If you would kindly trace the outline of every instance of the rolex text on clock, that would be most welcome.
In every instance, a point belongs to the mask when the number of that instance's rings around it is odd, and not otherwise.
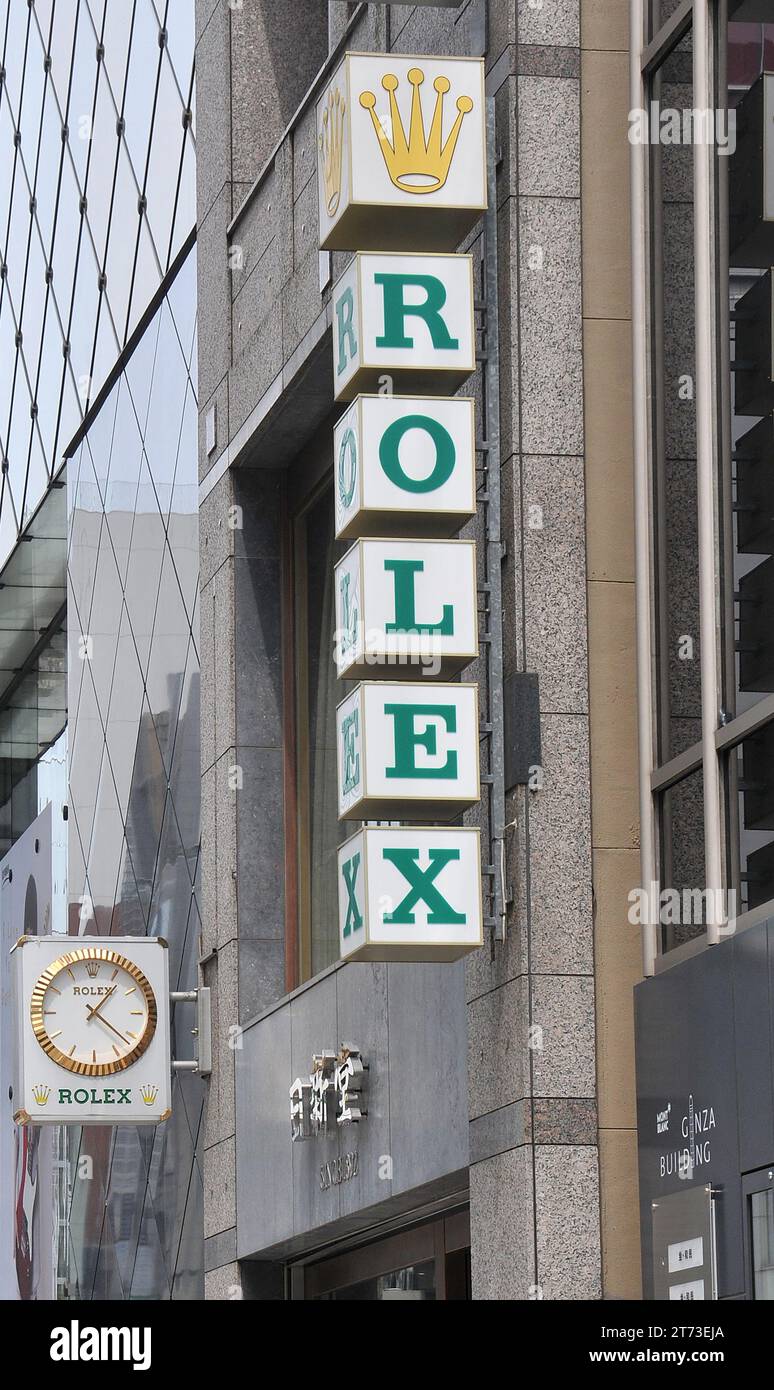
[[[14,1097],[14,1113],[19,1123],[158,1123],[170,1114],[170,1078],[168,952],[161,938],[55,937],[22,937],[13,949],[19,1070]]]

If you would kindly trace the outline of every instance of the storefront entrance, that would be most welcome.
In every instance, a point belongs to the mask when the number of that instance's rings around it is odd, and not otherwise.
[[[745,1208],[745,1223],[746,1263],[748,1274],[748,1298],[757,1301],[774,1301],[774,1166],[746,1175],[743,1181],[743,1197]]]
[[[304,1300],[368,1301],[393,1300],[466,1300],[470,1298],[470,1233],[469,1212],[465,1209],[317,1262],[293,1267],[291,1274],[292,1298]]]

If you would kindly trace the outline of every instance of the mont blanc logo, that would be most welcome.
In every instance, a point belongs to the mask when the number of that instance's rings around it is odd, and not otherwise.
[[[665,1108],[658,1112],[656,1117],[657,1129],[657,1134],[662,1134],[668,1132],[669,1126],[669,1120],[671,1109],[671,1101]]]

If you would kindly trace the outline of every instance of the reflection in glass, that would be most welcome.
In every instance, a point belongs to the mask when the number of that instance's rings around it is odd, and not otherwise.
[[[89,905],[88,930],[110,935],[161,935],[168,943],[172,989],[195,987],[199,944],[198,873],[200,812],[199,691],[195,598],[198,582],[197,446],[189,416],[196,413],[190,346],[184,351],[165,299],[69,465],[70,548],[68,557],[70,678],[70,808],[69,894],[71,927],[80,924],[84,901]],[[101,1170],[104,1200],[93,1210],[80,1193],[72,1195],[69,1293],[78,1297],[153,1298],[202,1297],[202,1186],[196,1150],[204,1095],[199,1077],[175,1078],[172,1119],[152,1132],[117,1131],[110,1161]],[[173,1019],[175,1056],[192,1056],[190,1026]],[[91,1149],[91,1135],[72,1136],[70,1162]],[[195,287],[194,254],[181,272],[191,293]],[[93,639],[90,657],[82,660],[83,633]],[[182,318],[181,287],[174,297]]]
[[[751,1200],[753,1264],[754,1280],[754,1296],[756,1300],[774,1301],[774,1189],[753,1193]]]
[[[436,1300],[435,1271],[435,1260],[428,1260],[340,1288],[316,1297],[313,1301],[369,1301]]]

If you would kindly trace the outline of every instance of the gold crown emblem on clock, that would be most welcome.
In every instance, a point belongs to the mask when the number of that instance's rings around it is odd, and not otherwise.
[[[155,1102],[158,1094],[158,1087],[154,1085],[146,1085],[141,1088],[141,1096],[144,1103],[149,1106]]]
[[[85,969],[87,974],[90,978],[94,978],[98,975],[100,966],[98,961],[87,960],[85,963]]]
[[[369,111],[373,125],[391,182],[403,192],[419,195],[437,192],[446,182],[465,115],[473,109],[473,100],[468,96],[459,96],[456,102],[457,114],[447,139],[443,142],[443,116],[444,100],[451,87],[451,81],[441,74],[433,82],[436,99],[429,130],[426,135],[420,89],[426,77],[422,69],[413,66],[407,75],[412,91],[409,131],[406,136],[396,97],[399,80],[395,74],[385,73],[381,85],[389,95],[391,141],[376,110],[376,95],[370,91],[363,91],[359,96],[360,105]]]
[[[50,1087],[42,1085],[36,1085],[33,1089],[33,1095],[36,1102],[39,1106],[45,1106],[50,1096]]]

